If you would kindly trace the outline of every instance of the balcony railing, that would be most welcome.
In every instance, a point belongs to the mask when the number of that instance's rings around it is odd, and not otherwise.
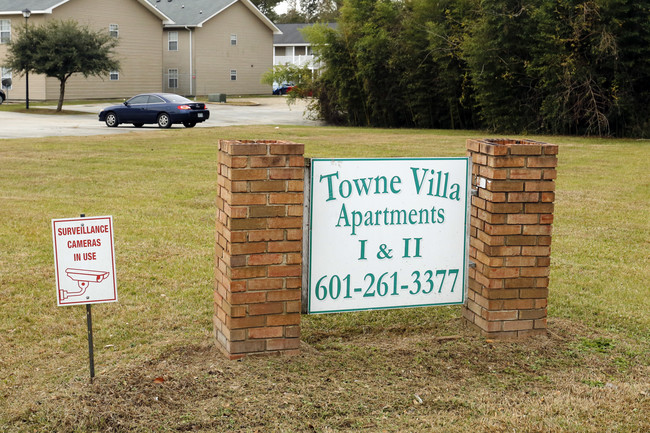
[[[310,69],[320,69],[320,62],[312,55],[299,55],[295,56],[274,56],[274,65],[293,64],[299,66],[304,66],[308,64],[310,65]]]

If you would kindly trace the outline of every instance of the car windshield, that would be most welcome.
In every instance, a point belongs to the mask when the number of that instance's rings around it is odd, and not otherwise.
[[[188,99],[179,95],[173,94],[164,94],[166,95],[162,95],[170,102],[175,103],[186,103],[193,102]]]

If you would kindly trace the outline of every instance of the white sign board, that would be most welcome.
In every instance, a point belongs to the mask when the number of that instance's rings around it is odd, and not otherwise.
[[[470,158],[405,158],[401,159],[312,159],[311,176],[310,244],[308,313],[321,313],[456,304],[463,304],[466,295],[468,256],[468,229],[470,201]]]
[[[112,217],[108,216],[98,217],[63,219],[53,219],[52,224],[57,294],[57,306],[83,304],[117,302],[117,287],[116,282]]]

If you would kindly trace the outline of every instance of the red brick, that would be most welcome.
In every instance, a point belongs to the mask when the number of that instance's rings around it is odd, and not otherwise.
[[[250,188],[250,192],[282,192],[287,190],[287,181],[283,180],[263,180],[261,181],[253,181],[247,182]]]
[[[273,350],[281,350],[298,349],[300,346],[300,340],[297,338],[284,338],[282,339],[273,339],[267,340],[266,349],[270,351]]]
[[[263,205],[267,204],[267,194],[237,193],[233,193],[231,202],[230,202],[232,206],[251,205]]]
[[[533,245],[537,245],[537,236],[512,235],[509,236],[505,236],[505,245],[511,246],[515,246],[517,245],[521,246],[528,245],[526,246]]]
[[[503,331],[521,330],[532,329],[534,325],[532,320],[517,320],[511,321],[503,322]]]
[[[518,317],[518,310],[495,311],[485,310],[483,314],[484,318],[489,321],[506,320],[516,320]]]
[[[304,144],[295,143],[287,142],[277,142],[269,144],[269,153],[272,155],[304,155]]]
[[[275,266],[269,266],[268,271],[268,277],[281,277],[298,276],[302,275],[301,265],[277,265]]]
[[[232,169],[230,179],[234,181],[243,180],[263,180],[268,178],[268,169]]]
[[[282,314],[266,316],[267,324],[269,326],[276,326],[295,325],[299,325],[300,321],[301,315],[297,313],[293,313],[291,314]]]
[[[511,192],[507,194],[507,202],[525,203],[538,202],[540,198],[540,194],[536,192]]]
[[[251,206],[249,210],[249,218],[259,218],[278,217],[282,217],[286,215],[286,206]]]
[[[250,156],[250,165],[252,168],[267,167],[272,167],[285,166],[287,162],[287,158],[284,156]]]
[[[266,316],[246,316],[248,317],[236,318],[232,318],[226,317],[225,322],[226,326],[232,329],[241,329],[255,327],[261,327],[266,325]]]
[[[539,215],[523,214],[512,214],[507,216],[507,224],[537,224],[539,221]]]
[[[269,168],[269,179],[276,180],[299,180],[303,179],[304,175],[304,170],[301,168]]]
[[[543,171],[540,169],[531,169],[523,168],[521,169],[510,169],[509,178],[515,180],[538,180],[543,178]]]
[[[234,305],[248,304],[257,303],[262,303],[266,301],[266,292],[239,292],[235,293],[231,293],[229,297],[230,303]]]
[[[486,189],[490,191],[497,192],[509,192],[524,191],[524,182],[518,181],[504,180],[502,181],[492,181],[487,183]]]
[[[550,273],[550,271],[548,267],[529,267],[527,268],[522,268],[521,271],[521,275],[525,277],[548,277]]]
[[[248,337],[252,339],[256,339],[277,338],[283,337],[284,333],[284,328],[280,326],[275,327],[271,327],[253,328],[248,329]]]
[[[301,291],[294,289],[292,290],[280,290],[269,292],[267,295],[267,299],[271,302],[290,301],[301,300]]]
[[[227,148],[226,152],[232,155],[265,155],[267,152],[267,146],[264,144],[259,144],[254,142],[236,141],[231,141],[227,144]]]
[[[280,229],[270,229],[266,230],[256,230],[248,232],[248,240],[251,242],[264,242],[282,240],[284,239],[284,231]]]
[[[516,214],[522,211],[524,205],[521,203],[494,203],[488,202],[485,208],[488,212],[495,213]]]
[[[549,297],[548,296],[548,289],[544,288],[531,288],[529,289],[520,289],[520,298],[524,299],[533,298],[538,298],[540,299]]]
[[[268,221],[268,227],[272,229],[275,228],[302,228],[302,217],[286,217],[282,218],[270,218]]]
[[[249,266],[274,265],[282,263],[284,258],[282,254],[256,254],[252,255],[248,255],[247,263]]]
[[[231,275],[232,279],[262,278],[267,276],[267,268],[262,266],[256,267],[235,268],[231,270]]]
[[[542,155],[542,145],[537,145],[525,144],[523,145],[513,145],[509,146],[511,155]]]
[[[485,178],[495,180],[502,180],[507,178],[508,174],[508,169],[496,169],[491,167],[487,167],[481,166],[479,169],[479,175]],[[540,175],[541,178],[541,172]]]
[[[520,225],[500,225],[484,224],[484,230],[487,234],[492,235],[506,235],[521,234],[522,226]]]
[[[266,340],[247,340],[245,341],[230,342],[230,343],[226,349],[230,354],[255,353],[258,352],[263,352],[266,348]]]
[[[261,253],[266,252],[266,243],[258,242],[253,242],[249,243],[233,243],[231,247],[233,255],[246,254],[250,254]]]
[[[284,312],[284,303],[280,302],[267,302],[265,303],[257,304],[253,304],[249,305],[248,309],[248,313],[250,316],[269,315],[275,315],[280,314]],[[268,325],[268,319],[267,322]]]
[[[527,320],[534,319],[539,319],[547,317],[547,313],[546,309],[532,309],[530,310],[520,310],[519,313],[519,319]]]
[[[268,252],[298,252],[302,250],[302,241],[279,241],[277,242],[268,242]]]
[[[555,182],[547,181],[531,181],[529,182],[525,182],[525,191],[555,191]]]
[[[549,256],[550,254],[550,247],[546,246],[523,246],[522,249],[522,255],[527,256]]]
[[[552,168],[557,166],[557,158],[554,156],[542,156],[538,157],[529,157],[527,161],[527,166],[533,168],[539,168],[537,167],[546,168]]]
[[[297,193],[269,193],[269,204],[303,204],[303,194]]]
[[[520,156],[509,157],[489,156],[487,164],[490,167],[498,168],[511,167],[523,167],[525,163],[525,158]]]
[[[262,291],[269,290],[275,290],[284,288],[285,279],[281,278],[265,278],[263,279],[253,279],[245,281],[246,289],[251,291],[258,290]]]

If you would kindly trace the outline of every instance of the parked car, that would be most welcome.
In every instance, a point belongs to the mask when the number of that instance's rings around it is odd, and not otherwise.
[[[281,83],[283,84],[275,85],[273,87],[273,94],[276,95],[284,95],[291,91],[294,87],[295,87],[293,83]]]
[[[6,96],[5,92],[1,89],[0,90],[0,104],[2,104],[6,98]]]
[[[161,128],[168,128],[175,123],[181,123],[186,127],[190,128],[208,119],[210,114],[204,103],[195,102],[179,95],[166,93],[137,94],[120,105],[111,106],[104,109],[99,113],[99,121],[104,121],[108,127],[116,127],[120,124],[130,123],[139,128],[145,124],[157,124]]]

